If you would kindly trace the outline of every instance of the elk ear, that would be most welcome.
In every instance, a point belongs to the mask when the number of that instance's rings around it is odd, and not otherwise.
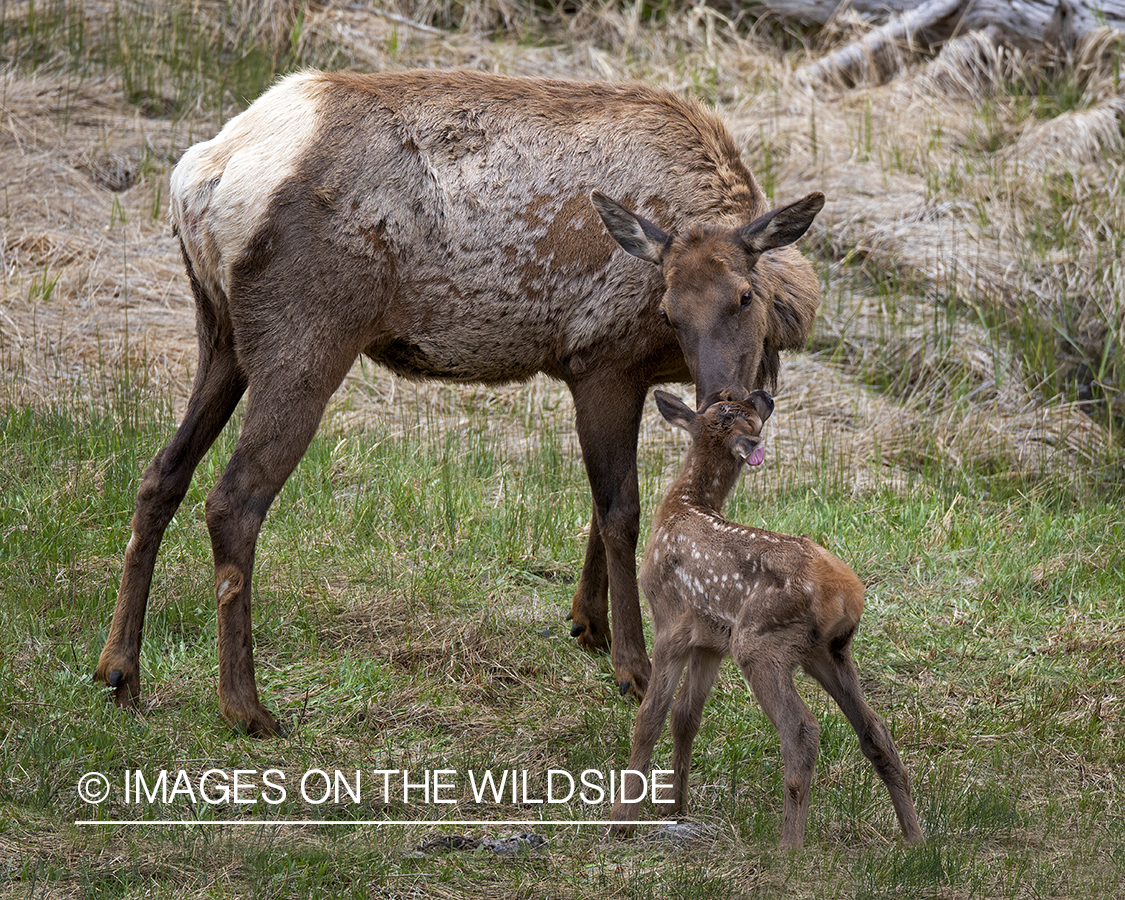
[[[627,209],[596,189],[591,195],[591,201],[611,235],[626,252],[638,258],[654,264],[659,264],[665,247],[670,239],[659,227]]]
[[[670,423],[687,431],[694,436],[693,430],[698,414],[677,397],[669,393],[659,390],[655,390],[654,395],[658,409],[664,418]]]
[[[769,250],[792,244],[805,234],[825,202],[825,194],[815,192],[791,204],[771,211],[739,229],[736,233],[746,252],[754,258]]]

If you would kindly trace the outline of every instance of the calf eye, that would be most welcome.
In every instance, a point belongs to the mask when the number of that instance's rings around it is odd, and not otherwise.
[[[752,303],[753,297],[751,290],[746,290],[741,294],[740,301],[740,308],[743,309],[747,308]]]
[[[670,326],[671,324],[665,309],[661,308],[659,311],[659,315],[661,319],[665,324]]]

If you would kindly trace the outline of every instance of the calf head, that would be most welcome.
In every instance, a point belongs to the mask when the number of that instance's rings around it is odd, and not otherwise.
[[[696,387],[697,407],[701,410],[717,400],[745,397],[750,388],[772,385],[776,378],[778,349],[799,347],[807,336],[815,312],[817,291],[807,264],[772,266],[767,272],[758,264],[763,253],[795,243],[807,230],[826,199],[817,191],[796,202],[774,210],[740,227],[697,225],[672,235],[596,190],[590,198],[613,238],[631,255],[661,267],[666,289],[658,313],[674,331]]]
[[[741,465],[757,466],[764,460],[764,446],[761,435],[763,425],[773,412],[774,402],[770,394],[762,390],[755,390],[742,401],[719,401],[710,405],[702,412],[695,412],[674,395],[658,390],[654,394],[659,411],[668,422],[688,432],[692,439],[693,450],[711,463],[729,458],[730,464],[722,468],[728,469],[732,479],[736,478]]]

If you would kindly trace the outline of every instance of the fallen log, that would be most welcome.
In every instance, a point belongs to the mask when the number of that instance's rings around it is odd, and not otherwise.
[[[846,12],[874,22],[891,18],[870,32],[797,72],[808,84],[832,78],[848,83],[879,80],[895,69],[904,49],[937,47],[951,38],[972,31],[985,31],[998,42],[1025,50],[1047,48],[1068,55],[1082,38],[1099,27],[1109,27],[1125,32],[1125,0],[842,0],[763,0],[765,6],[777,15],[807,24],[824,24]]]
[[[903,45],[910,45],[919,33],[933,28],[939,23],[957,14],[963,6],[964,0],[925,0],[921,5],[905,11],[882,26],[869,32],[859,39],[803,68],[798,74],[801,79],[810,83],[833,78],[849,83],[880,80],[884,73],[897,67],[895,63]]]

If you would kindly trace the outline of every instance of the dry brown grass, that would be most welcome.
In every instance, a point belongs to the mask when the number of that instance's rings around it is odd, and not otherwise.
[[[727,17],[704,5],[673,9],[658,28],[642,24],[638,6],[583,5],[572,14],[522,21],[515,3],[403,2],[375,10],[351,3],[268,3],[200,4],[200,10],[235,42],[251,37],[280,53],[294,43],[301,55],[368,70],[440,65],[581,78],[636,78],[703,95],[725,114],[751,165],[782,201],[816,188],[830,196],[809,243],[829,284],[812,356],[791,356],[785,368],[778,441],[798,460],[829,445],[858,473],[875,454],[910,467],[919,454],[936,454],[950,466],[985,453],[1000,470],[1082,465],[1101,460],[1110,437],[1055,390],[998,326],[1029,317],[1060,325],[1066,338],[1050,337],[1059,371],[1099,361],[1108,388],[1124,335],[1125,266],[1106,255],[1107,235],[1125,232],[1125,169],[1122,159],[1125,94],[1114,79],[1121,35],[1100,32],[1083,45],[1060,83],[1082,85],[1081,107],[1040,118],[1010,85],[1052,77],[1051,69],[972,34],[956,39],[934,59],[908,57],[902,73],[882,86],[809,90],[794,75],[798,66],[851,32],[829,35],[814,52],[779,53],[776,45],[732,31]],[[0,159],[4,200],[0,329],[7,395],[18,402],[47,402],[83,390],[90,368],[115,372],[128,360],[136,380],[183,400],[195,361],[190,291],[164,217],[169,169],[184,147],[213,133],[219,123],[209,118],[149,118],[124,102],[116,79],[8,70],[1,77]],[[493,391],[404,386],[370,367],[354,374],[337,407],[340,425],[365,420],[399,390],[414,390],[421,401],[456,417],[466,405],[528,403],[524,386]],[[538,45],[487,38],[495,30],[548,36]],[[531,390],[565,406],[565,391],[538,381]],[[933,332],[949,305],[962,312],[944,335]],[[891,300],[875,286],[889,276],[901,289]],[[97,28],[97,5],[89,6],[88,27]]]

